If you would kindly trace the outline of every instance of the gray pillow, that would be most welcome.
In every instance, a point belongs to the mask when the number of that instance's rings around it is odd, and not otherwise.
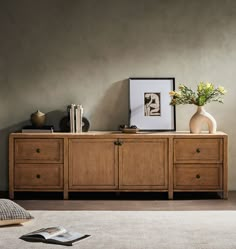
[[[20,206],[14,202],[8,199],[0,199],[0,226],[10,225],[14,224],[18,224],[23,223],[29,221],[34,218],[30,215],[30,213]]]

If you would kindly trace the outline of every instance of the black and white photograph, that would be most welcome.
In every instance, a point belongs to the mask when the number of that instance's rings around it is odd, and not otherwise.
[[[147,116],[160,116],[161,114],[160,97],[160,93],[152,92],[147,92],[149,93],[144,93],[144,115]]]
[[[141,130],[166,131],[173,131],[176,129],[175,120],[175,107],[170,105],[170,98],[169,93],[175,89],[175,78],[129,78],[129,99],[130,115],[129,117],[130,125],[135,125]]]

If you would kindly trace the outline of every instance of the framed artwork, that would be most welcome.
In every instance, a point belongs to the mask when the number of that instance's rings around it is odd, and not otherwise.
[[[175,78],[129,78],[129,94],[130,116],[130,125],[135,125],[141,130],[164,131],[172,131],[176,130],[175,113],[175,106],[170,105],[171,98],[170,97],[169,92],[175,90]]]

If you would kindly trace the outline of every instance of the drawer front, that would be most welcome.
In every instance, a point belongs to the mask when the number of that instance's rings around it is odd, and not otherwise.
[[[180,189],[185,190],[183,189],[192,190],[200,190],[221,189],[222,187],[222,165],[212,164],[214,165],[203,165],[205,166],[198,164],[198,165],[187,164],[185,165],[176,165],[174,169],[174,189]]]
[[[61,139],[15,139],[15,162],[18,163],[62,163],[63,161],[63,140]]]
[[[15,184],[15,188],[22,189],[62,189],[63,185],[63,165],[61,164],[17,164],[15,167],[14,180]]]
[[[222,163],[223,156],[222,155],[222,139],[174,139],[174,162],[177,163],[185,162],[188,163],[198,163],[205,162],[214,163],[212,162],[218,163]]]

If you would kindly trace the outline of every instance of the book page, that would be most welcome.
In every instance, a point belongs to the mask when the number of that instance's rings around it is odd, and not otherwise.
[[[53,237],[61,234],[66,233],[66,229],[60,226],[56,227],[43,228],[27,234],[24,236],[34,236],[38,235],[42,236],[46,239],[49,239]]]
[[[85,237],[85,235],[77,232],[65,232],[65,233],[57,235],[58,236],[53,236],[51,239],[62,242],[68,242],[75,241],[83,237]]]

